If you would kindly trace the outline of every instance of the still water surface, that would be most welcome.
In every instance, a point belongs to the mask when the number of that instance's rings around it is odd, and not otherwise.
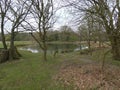
[[[89,48],[85,45],[80,45],[82,46],[75,44],[48,44],[47,47],[48,47],[47,52],[50,53],[57,51],[58,51],[58,53],[65,51],[72,52],[78,51],[81,50]],[[39,46],[35,45],[28,45],[30,46],[25,46],[20,48],[20,50],[24,50],[29,51],[33,53],[37,53],[42,52],[42,51]]]

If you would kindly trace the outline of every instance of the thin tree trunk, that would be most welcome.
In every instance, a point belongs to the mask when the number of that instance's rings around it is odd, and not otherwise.
[[[88,40],[88,49],[91,50],[91,47],[90,40]]]
[[[4,30],[4,20],[3,22],[4,18],[2,18],[1,27],[1,37],[4,49],[8,50],[7,49],[7,47],[5,39]]]
[[[44,61],[47,61],[47,47],[45,37],[44,35],[43,47],[44,45]]]
[[[44,56],[43,54],[44,58],[43,56],[44,61],[47,61],[47,50],[44,50],[44,54],[43,52]]]
[[[79,43],[80,41],[79,45],[81,51],[82,50],[82,46],[81,35],[79,33]]]
[[[102,42],[100,34],[99,36],[99,48],[103,47],[102,46]]]

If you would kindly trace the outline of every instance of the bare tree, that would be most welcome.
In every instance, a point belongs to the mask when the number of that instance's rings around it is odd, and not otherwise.
[[[35,35],[32,31],[31,34],[34,39],[38,44],[39,46],[43,51],[44,62],[45,61],[47,61],[47,46],[46,42],[47,38],[47,31],[51,28],[54,23],[53,14],[54,10],[53,12],[53,1],[51,0],[44,0],[46,1],[42,0],[30,0],[33,2],[32,7],[30,11],[31,15],[30,13],[31,20],[30,18],[27,22],[26,20],[26,25],[27,26],[23,25],[24,29],[30,30],[36,32],[36,33]],[[33,23],[30,22],[33,21]]]
[[[0,20],[1,32],[1,36],[4,49],[7,49],[7,47],[5,39],[5,35],[4,34],[5,28],[4,28],[7,21],[6,18],[6,13],[7,15],[9,8],[10,10],[11,0],[0,0]]]
[[[68,1],[68,0],[66,1],[70,4],[68,5],[74,7],[74,11],[75,10],[79,12],[88,12],[92,15],[100,19],[99,20],[101,23],[102,21],[103,26],[104,26],[110,42],[111,43],[113,58],[116,60],[120,60],[120,1],[118,0],[74,0]]]
[[[9,13],[7,17],[8,18],[11,25],[10,34],[11,35],[10,38],[10,45],[9,54],[9,58],[12,60],[17,58],[18,56],[15,48],[14,41],[16,33],[16,30],[18,30],[18,28],[22,23],[25,19],[28,14],[31,7],[32,3],[28,3],[28,0],[15,0],[17,1],[13,1],[11,6],[10,7]],[[29,7],[26,6],[30,5],[29,6]]]

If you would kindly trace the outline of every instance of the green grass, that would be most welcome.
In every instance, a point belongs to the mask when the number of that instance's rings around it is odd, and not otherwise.
[[[48,61],[46,62],[45,63],[42,59],[42,55],[38,53],[39,54],[33,54],[29,52],[25,51],[20,51],[20,53],[24,56],[19,60],[13,61],[0,64],[0,90],[73,90],[72,87],[63,87],[63,85],[62,84],[58,84],[56,85],[55,81],[52,79],[56,74],[59,70],[60,66],[63,61],[64,60],[62,58],[66,59],[64,58],[66,57],[59,58],[62,56],[60,55],[59,55],[55,58],[51,57],[53,56],[48,55]]]
[[[0,90],[73,90],[73,86],[72,85],[68,87],[63,85],[62,83],[56,83],[56,82],[53,78],[59,71],[61,65],[65,62],[81,64],[84,62],[84,58],[83,60],[79,60],[83,57],[90,57],[86,55],[80,55],[79,52],[75,52],[63,54],[59,54],[55,57],[52,56],[52,54],[49,54],[47,58],[48,58],[48,61],[46,62],[43,61],[42,56],[40,53],[34,54],[30,52],[26,51],[21,51],[19,52],[23,55],[22,56],[20,60],[12,61],[11,61],[4,63],[0,64]],[[101,61],[103,56],[103,51],[99,50],[94,52],[92,58],[93,59],[97,61]],[[108,54],[106,57],[106,62],[109,63],[120,66],[120,62],[116,61],[111,59],[111,54]],[[19,45],[24,43],[29,44],[29,42],[17,42],[15,43]],[[0,47],[2,46],[0,43]]]

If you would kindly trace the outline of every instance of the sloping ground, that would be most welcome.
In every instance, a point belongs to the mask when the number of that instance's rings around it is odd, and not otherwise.
[[[58,81],[62,83],[63,83],[64,86],[71,86],[71,84],[74,88],[74,90],[120,90],[120,71],[119,67],[108,65],[106,65],[104,69],[106,69],[103,71],[105,72],[101,71],[101,65],[99,64],[93,63],[95,64],[90,63],[92,64],[88,63],[90,64],[85,64],[81,65],[77,64],[70,64],[66,66],[66,64],[62,65],[62,66],[59,73],[55,76],[54,77],[55,81],[56,79],[56,83],[58,83]]]

